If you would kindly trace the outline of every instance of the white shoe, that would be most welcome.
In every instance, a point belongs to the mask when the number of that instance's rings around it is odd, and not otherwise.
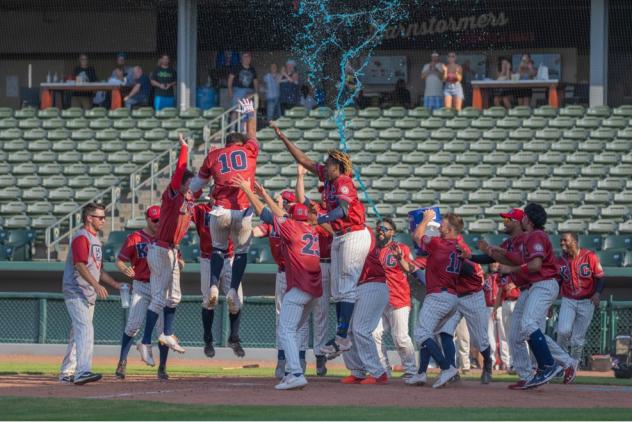
[[[209,305],[209,309],[213,309],[216,305],[218,301],[219,293],[218,287],[216,285],[212,285],[210,288],[209,298],[208,301]]]
[[[290,374],[285,377],[282,382],[276,385],[274,389],[280,390],[284,390],[301,389],[308,384],[307,380],[303,375],[297,376]]]
[[[138,343],[136,347],[139,352],[141,356],[142,361],[146,363],[149,366],[155,366],[155,363],[153,358],[152,347],[151,345],[147,345],[142,343]]]
[[[411,377],[405,379],[405,384],[413,386],[422,386],[426,384],[427,380],[427,378],[426,373],[417,373],[410,376]]]
[[[227,294],[226,297],[227,302],[229,310],[229,312],[233,315],[238,313],[240,309],[241,305],[238,294],[235,289],[231,288]]]
[[[167,346],[171,349],[179,353],[185,353],[186,350],[180,345],[176,336],[172,335],[166,336],[164,333],[159,336],[158,340],[160,344]]]
[[[440,375],[436,382],[435,382],[432,387],[437,388],[441,387],[446,384],[457,375],[458,375],[458,371],[455,367],[451,366],[450,367],[450,368],[441,371]]]

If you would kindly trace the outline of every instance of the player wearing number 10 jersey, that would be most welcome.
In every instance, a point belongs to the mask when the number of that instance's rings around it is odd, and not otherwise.
[[[240,101],[239,112],[243,114],[246,120],[247,134],[231,133],[227,135],[225,147],[210,151],[196,177],[191,183],[191,191],[196,192],[202,188],[213,178],[214,184],[211,195],[214,200],[214,204],[209,221],[212,241],[211,272],[210,286],[218,286],[228,248],[229,237],[233,242],[235,255],[232,267],[231,287],[227,295],[228,311],[233,315],[237,315],[241,307],[241,302],[237,293],[246,267],[248,251],[252,235],[252,211],[248,200],[244,193],[232,185],[235,176],[240,175],[253,183],[259,151],[259,146],[256,137],[256,114],[252,101],[247,99]],[[212,306],[217,299],[215,295],[209,299]],[[212,293],[217,290],[212,288]]]

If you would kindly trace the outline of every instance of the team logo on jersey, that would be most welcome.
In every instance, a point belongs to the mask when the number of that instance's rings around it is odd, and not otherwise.
[[[349,190],[347,186],[342,186],[341,189],[341,193],[346,195],[349,194]]]
[[[102,265],[102,249],[101,245],[94,244],[92,245],[91,246],[91,254],[95,262],[96,268],[100,269]]]
[[[590,264],[584,263],[579,266],[579,273],[582,278],[587,278],[591,276]]]
[[[543,252],[544,250],[544,248],[542,244],[538,243],[534,245],[534,250],[537,252]]]
[[[395,268],[397,265],[397,261],[395,257],[391,254],[390,253],[386,255],[385,259],[385,263],[386,267],[391,268]]]
[[[147,257],[148,251],[148,244],[143,242],[144,243],[137,243],[136,246],[136,251],[137,257],[143,259]]]
[[[567,282],[571,280],[570,274],[569,267],[565,265],[561,265],[563,266],[560,266],[560,275],[562,279],[563,282]]]

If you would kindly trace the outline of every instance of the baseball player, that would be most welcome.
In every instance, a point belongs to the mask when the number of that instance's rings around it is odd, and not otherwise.
[[[160,207],[155,205],[149,207],[145,214],[146,226],[128,236],[119,253],[115,264],[120,271],[132,280],[132,293],[127,322],[122,338],[120,356],[115,375],[119,379],[125,379],[128,354],[132,344],[133,339],[138,333],[145,318],[151,298],[150,275],[147,257],[149,245],[154,241],[160,218]],[[158,379],[168,379],[165,367],[159,367],[158,374]],[[159,317],[157,328],[158,332],[162,332],[163,317]]]
[[[304,325],[322,293],[318,236],[312,224],[308,222],[309,212],[308,207],[303,204],[294,204],[288,214],[275,202],[259,184],[255,184],[255,188],[265,201],[267,208],[250,189],[252,182],[237,175],[233,183],[245,193],[254,208],[255,213],[265,222],[273,225],[281,240],[287,284],[287,290],[283,298],[279,320],[281,349],[285,351],[287,363],[287,374],[275,388],[281,390],[302,389],[307,383],[300,361],[299,350],[303,341],[299,332],[300,327]]]
[[[108,292],[100,283],[101,281],[117,289],[121,288],[123,284],[116,281],[102,269],[102,244],[97,234],[105,223],[105,208],[102,204],[89,203],[82,208],[82,219],[83,225],[74,236],[66,260],[63,277],[63,289],[64,299],[71,321],[71,328],[68,345],[60,370],[60,383],[67,384],[83,385],[87,383],[99,381],[103,375],[91,372],[94,341],[93,315],[97,297],[104,299],[108,297]]]
[[[218,299],[218,286],[228,248],[229,237],[233,241],[235,253],[231,277],[231,287],[226,296],[230,314],[238,314],[242,304],[238,292],[247,262],[247,255],[252,235],[252,211],[245,195],[231,184],[236,175],[242,175],[246,178],[254,181],[257,160],[259,153],[259,146],[256,136],[256,112],[252,100],[244,99],[239,101],[240,111],[246,120],[246,135],[236,132],[227,134],[226,147],[210,150],[197,175],[191,183],[191,192],[197,192],[213,179],[214,183],[211,195],[214,201],[209,222],[212,240],[210,292],[209,304],[214,307]],[[229,346],[234,349],[236,346],[229,339]]]
[[[570,350],[570,355],[579,362],[582,358],[586,333],[591,322],[595,307],[599,306],[601,293],[604,287],[605,277],[600,261],[596,254],[590,250],[579,247],[577,234],[572,232],[566,232],[561,235],[560,243],[563,253],[559,260],[562,281],[561,288],[562,303],[559,312],[557,331],[559,344],[566,350]]]
[[[379,250],[379,259],[383,267],[389,292],[389,302],[385,309],[378,327],[374,332],[383,366],[390,375],[391,367],[388,359],[386,347],[383,341],[384,332],[389,331],[399,355],[404,369],[404,378],[409,378],[415,374],[417,369],[414,345],[409,335],[409,318],[411,307],[411,299],[410,286],[406,275],[412,272],[413,266],[408,263],[413,260],[412,254],[407,245],[393,240],[397,230],[395,223],[389,218],[384,218],[377,224],[377,243]]]
[[[501,277],[498,271],[500,267],[498,263],[490,263],[491,276],[496,277],[497,291],[492,316],[496,318],[499,349],[499,356],[501,360],[503,369],[514,373],[512,357],[508,339],[508,334],[510,330],[510,324],[514,308],[517,301],[520,296],[520,289],[511,280],[507,280],[507,276]]]
[[[178,250],[180,242],[188,230],[193,214],[194,198],[189,188],[193,173],[186,168],[188,160],[188,147],[183,135],[180,135],[180,151],[176,167],[169,184],[162,194],[160,213],[160,220],[154,242],[148,248],[147,261],[150,272],[151,301],[147,311],[144,334],[141,342],[136,345],[143,361],[150,366],[155,366],[151,345],[152,333],[161,313],[163,313],[163,330],[158,339],[161,349],[161,361],[159,366],[166,366],[167,352],[166,347],[180,353],[186,352],[173,333],[173,329],[176,307],[181,299],[180,281],[181,263]]]
[[[337,330],[335,338],[329,341],[323,349],[329,360],[352,347],[347,334],[357,294],[356,289],[359,277],[371,245],[370,234],[365,225],[365,209],[358,197],[352,178],[352,164],[348,154],[335,150],[330,151],[324,164],[316,163],[290,141],[275,124],[271,124],[278,136],[298,163],[310,172],[318,176],[320,181],[324,182],[323,199],[327,213],[318,217],[318,224],[330,223],[334,231],[334,237],[331,248],[331,285],[332,299],[336,302]]]
[[[211,301],[211,297],[218,297],[218,286],[209,284],[211,270],[212,242],[210,230],[210,221],[212,209],[212,201],[195,205],[192,218],[195,224],[200,241],[200,267],[202,302],[202,314],[204,349],[205,355],[210,358],[215,356],[212,331],[214,316],[214,311],[217,301]],[[229,313],[230,333],[228,343],[237,357],[245,357],[245,352],[240,344],[239,331],[241,311],[235,314]],[[231,283],[231,271],[233,260],[233,243],[229,240],[228,248],[220,278],[222,291],[225,295],[229,291]],[[240,302],[244,299],[241,285],[238,290]],[[211,293],[211,289],[215,288],[216,292]]]
[[[389,300],[388,288],[386,282],[386,275],[380,259],[380,250],[372,232],[370,230],[371,241],[370,250],[359,279],[357,290],[357,299],[348,333],[352,346],[350,350],[346,351],[343,355],[345,366],[351,371],[350,375],[341,379],[342,384],[380,385],[388,384],[388,374],[380,356],[380,347],[377,342],[374,333],[380,322]]]
[[[500,318],[501,309],[495,307],[498,295],[498,288],[499,276],[497,271],[499,264],[495,263],[490,265],[484,279],[483,289],[487,311],[489,315],[487,329],[491,355],[494,365],[497,361],[498,341],[497,329],[496,325]]]

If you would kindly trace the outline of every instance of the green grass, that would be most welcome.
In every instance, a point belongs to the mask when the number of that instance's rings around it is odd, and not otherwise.
[[[483,409],[473,408],[436,409],[432,408],[365,407],[285,406],[242,406],[190,405],[170,404],[144,401],[77,399],[59,399],[37,398],[37,413],[33,413],[33,398],[0,398],[0,420],[621,420],[630,418],[630,409],[587,409],[487,408]]]

